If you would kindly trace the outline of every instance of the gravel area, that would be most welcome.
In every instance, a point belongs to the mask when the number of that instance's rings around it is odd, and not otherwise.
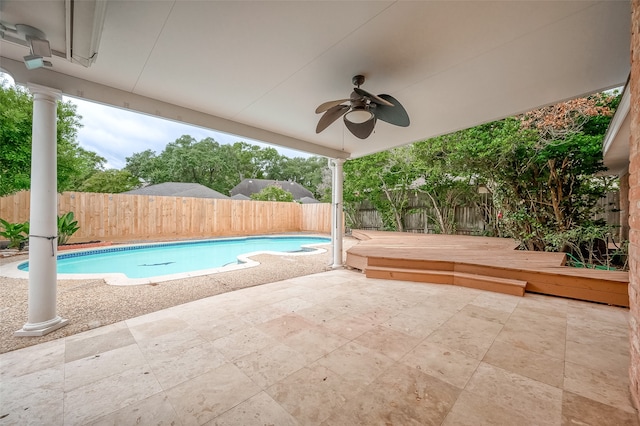
[[[252,258],[261,264],[252,268],[172,281],[133,286],[114,286],[106,284],[103,280],[58,280],[58,294],[57,313],[61,317],[69,320],[69,324],[47,335],[40,337],[15,337],[12,333],[22,328],[27,319],[28,280],[0,277],[0,294],[2,295],[0,305],[0,353],[6,352],[56,339],[203,298],[248,287],[321,272],[329,270],[331,259],[330,246],[326,245],[328,252],[303,256],[257,255]],[[0,259],[0,269],[3,264],[27,259],[26,255]],[[356,243],[354,239],[345,237],[344,250]]]

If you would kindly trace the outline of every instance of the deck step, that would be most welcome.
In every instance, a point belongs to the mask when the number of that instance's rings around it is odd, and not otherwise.
[[[484,275],[464,273],[460,272],[454,272],[454,276],[453,280],[455,285],[479,289],[518,296],[524,296],[527,282],[521,280],[505,278],[501,278]]]
[[[526,285],[526,281],[512,279],[492,277],[490,276],[449,271],[399,268],[374,266],[366,268],[366,274],[367,278],[387,279],[438,284],[449,284],[495,292],[519,296],[524,296]]]
[[[401,268],[374,266],[367,266],[366,271],[366,278],[390,279],[404,281],[422,282],[426,283],[441,284],[453,284],[453,271],[446,271],[419,269]]]

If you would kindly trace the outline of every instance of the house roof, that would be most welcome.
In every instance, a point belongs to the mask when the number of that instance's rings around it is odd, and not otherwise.
[[[236,200],[241,200],[245,201],[247,200],[251,200],[251,198],[243,194],[238,193],[230,197],[231,199]]]
[[[311,204],[320,203],[320,201],[314,198],[308,197],[304,197],[298,200],[298,201],[303,204]]]
[[[299,200],[306,197],[313,198],[313,193],[296,182],[260,179],[244,179],[230,191],[232,197],[237,194],[241,194],[249,197],[253,194],[259,192],[263,189],[269,186],[276,185],[292,194],[295,200]]]
[[[125,192],[122,194],[141,195],[168,196],[202,198],[228,199],[229,197],[203,185],[195,183],[169,182],[153,185]]]
[[[46,35],[54,52],[50,67],[27,70],[22,57],[30,54],[28,43],[0,37],[0,66],[20,84],[36,84],[58,89],[67,95],[190,124],[272,144],[329,157],[357,157],[447,133],[624,84],[630,72],[631,1],[348,1],[250,2],[192,1],[2,0],[2,24],[8,28],[18,23],[36,27]],[[326,101],[348,99],[353,88],[352,77],[359,73],[367,78],[361,89],[374,94],[388,94],[400,101],[407,111],[412,124],[403,128],[378,120],[373,134],[363,141],[351,135],[340,118],[319,134],[315,132],[320,115],[314,109]]]

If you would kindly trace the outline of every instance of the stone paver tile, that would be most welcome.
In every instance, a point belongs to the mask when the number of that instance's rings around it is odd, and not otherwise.
[[[261,389],[265,389],[275,383],[283,379],[306,365],[307,362],[304,356],[284,344],[278,344],[273,346],[268,347],[236,360],[235,365],[257,384]]]
[[[630,412],[634,412],[635,410],[631,401],[628,376],[621,376],[604,371],[592,369],[582,365],[566,362],[565,365],[564,390],[569,391],[586,398]]]
[[[425,338],[429,335],[445,322],[449,318],[434,321],[432,317],[426,320],[400,313],[382,323],[381,326],[387,327],[421,339]]]
[[[3,383],[12,378],[18,377],[64,364],[65,348],[65,343],[64,339],[59,339],[6,353],[0,355],[0,383]]]
[[[211,319],[210,321],[190,323],[190,328],[195,331],[206,340],[213,341],[239,331],[240,331],[253,326],[242,319],[242,315],[231,314],[218,318]]]
[[[324,325],[326,322],[331,320],[344,314],[339,310],[332,308],[329,304],[321,303],[308,308],[297,311],[296,314],[311,322],[312,322],[318,325]]]
[[[256,326],[261,331],[270,335],[275,339],[280,341],[306,329],[316,327],[315,323],[311,322],[296,314],[289,314],[277,318]]]
[[[619,409],[578,395],[565,390],[563,397],[562,426],[582,425],[587,426],[616,426],[620,425],[633,426],[640,426],[639,422],[637,412],[624,411]]]
[[[133,344],[136,341],[124,321],[110,325],[67,337],[65,340],[65,362],[69,362],[104,352]]]
[[[325,328],[321,327],[316,327],[302,331],[282,340],[282,343],[293,349],[298,353],[302,354],[306,358],[307,363],[311,363],[341,346],[347,343],[349,340],[332,332]]]
[[[609,372],[615,375],[624,376],[628,376],[629,366],[629,353],[625,350],[615,350],[615,347],[611,348],[604,348],[599,345],[583,344],[567,340],[566,345],[566,350],[565,361],[581,365],[597,370]]]
[[[505,324],[512,312],[496,309],[489,307],[483,306],[479,306],[472,304],[468,304],[459,311],[458,315],[466,315],[470,318],[475,319],[480,319],[501,324]]]
[[[465,388],[466,391],[482,396],[507,409],[517,411],[522,415],[530,418],[538,424],[558,424],[561,418],[562,396],[562,390],[554,387],[485,363],[481,363]]]
[[[226,363],[227,361],[223,355],[216,349],[213,343],[209,342],[205,342],[199,345],[186,348],[180,352],[176,349],[162,352],[148,353],[146,357],[153,374],[161,385],[165,390],[175,386],[185,381],[217,368]]]
[[[70,362],[65,365],[64,384],[65,391],[69,391],[88,384],[102,379],[109,376],[123,372],[137,366],[145,365],[146,361],[137,344],[132,344],[127,346],[77,360]]]
[[[411,350],[417,346],[421,339],[387,327],[378,326],[357,337],[354,342],[360,344],[376,351],[388,357],[397,361]]]
[[[3,379],[0,385],[0,424],[21,425],[31,424],[36,425],[63,425],[63,400],[64,366],[61,364],[57,366],[25,374],[15,378]]]
[[[555,387],[561,388],[563,384],[564,368],[564,360],[557,358],[523,349],[512,344],[496,340],[483,359],[484,362],[503,369]]]
[[[520,301],[520,297],[516,296],[502,294],[489,292],[484,292],[477,296],[470,304],[472,305],[510,313],[514,311]]]
[[[168,398],[168,397],[163,391],[136,403],[127,406],[89,423],[90,426],[108,426],[131,425],[145,425],[172,426],[182,424]]]
[[[334,412],[323,424],[327,425],[374,425],[378,424],[401,425],[440,425],[458,397],[460,389],[410,367],[400,364],[396,364],[377,379],[369,386]]]
[[[251,327],[231,334],[214,341],[212,345],[230,361],[232,361],[278,343],[274,338],[255,327]]]
[[[494,426],[499,425],[538,426],[541,424],[536,420],[519,412],[497,404],[489,398],[483,395],[476,394],[466,391],[462,391],[456,402],[442,424],[442,426]],[[547,424],[554,424],[558,425],[560,424],[551,422]]]
[[[151,372],[148,365],[142,365],[110,376],[64,393],[64,418],[66,424],[81,424],[89,422],[134,403],[141,401],[162,390],[160,385]]]
[[[496,341],[507,343],[515,347],[559,359],[564,359],[566,342],[566,326],[563,328],[555,326],[549,327],[545,330],[541,330],[540,327],[527,326],[528,322],[524,320],[510,318],[505,325],[496,338]]]
[[[184,425],[198,425],[206,423],[260,392],[260,388],[254,383],[233,364],[224,364],[218,368],[184,382],[166,391],[169,400]]]
[[[349,340],[352,340],[375,327],[376,326],[369,321],[349,314],[343,314],[331,320],[326,321],[323,326],[333,332]]]
[[[424,342],[419,345],[408,353],[401,361],[404,364],[430,375],[459,388],[463,389],[471,376],[472,376],[480,362],[480,360],[475,359],[461,352],[430,343]]]
[[[147,339],[154,338],[167,334],[182,331],[188,328],[189,324],[182,319],[172,316],[164,316],[166,317],[157,318],[153,321],[145,322],[134,325],[130,324],[135,323],[135,319],[127,322],[129,329],[136,340],[139,341]]]
[[[207,423],[206,426],[230,426],[261,425],[294,426],[299,425],[294,418],[268,395],[264,392],[261,392],[238,405],[216,418]]]
[[[243,321],[249,324],[253,325],[257,325],[274,319],[283,316],[287,314],[285,311],[272,305],[265,305],[258,308],[245,312],[242,316]]]
[[[394,364],[393,360],[378,352],[358,344],[354,342],[350,342],[340,347],[317,361],[317,364],[324,366],[339,374],[343,377],[348,380],[354,381],[363,386],[367,385],[388,369]]]
[[[575,337],[594,335],[604,335],[628,340],[628,321],[617,322],[613,322],[606,319],[601,320],[593,317],[576,316],[569,314],[568,317],[567,322],[569,330],[575,333],[571,335],[573,341]]]
[[[460,351],[471,357],[481,360],[492,344],[494,340],[503,327],[500,323],[477,318],[472,318],[463,313],[458,313],[435,331],[426,339],[427,342],[432,343],[452,349]]]
[[[567,329],[566,340],[569,341],[622,353],[629,353],[629,347],[628,325],[620,326],[615,326],[616,329],[611,329],[609,332],[597,331],[590,327],[589,321],[579,321],[569,320],[567,324]]]
[[[334,411],[359,392],[361,388],[355,383],[347,380],[323,366],[318,364],[305,368],[303,368],[267,389],[266,392],[277,401],[302,425],[317,425],[327,419]]]
[[[272,304],[270,305],[274,307],[282,310],[288,313],[295,313],[300,310],[312,307],[315,304],[299,297],[293,297]]]

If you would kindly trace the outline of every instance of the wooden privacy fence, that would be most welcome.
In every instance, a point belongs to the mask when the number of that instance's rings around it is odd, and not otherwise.
[[[431,219],[434,215],[433,210],[425,201],[424,197],[410,197],[409,204],[412,211],[404,216],[405,232],[424,233],[436,233],[438,228],[437,224]],[[490,230],[491,226],[481,208],[477,206],[456,206],[455,213],[456,233],[461,234],[481,235]],[[619,197],[618,191],[608,193],[598,201],[597,209],[602,210],[593,219],[604,219],[607,224],[616,227],[620,226]],[[354,221],[354,228],[368,230],[384,230],[382,215],[369,203],[365,202],[355,214]],[[491,197],[485,193],[484,203],[490,207],[489,215],[495,218],[496,211],[491,205]]]
[[[172,239],[254,235],[294,232],[308,232],[331,233],[331,204],[306,204],[218,199],[72,192],[58,193],[58,215],[73,211],[80,228],[70,241],[74,242],[100,240],[107,241],[165,240]],[[23,191],[0,199],[0,217],[12,223],[29,221],[30,191]]]

